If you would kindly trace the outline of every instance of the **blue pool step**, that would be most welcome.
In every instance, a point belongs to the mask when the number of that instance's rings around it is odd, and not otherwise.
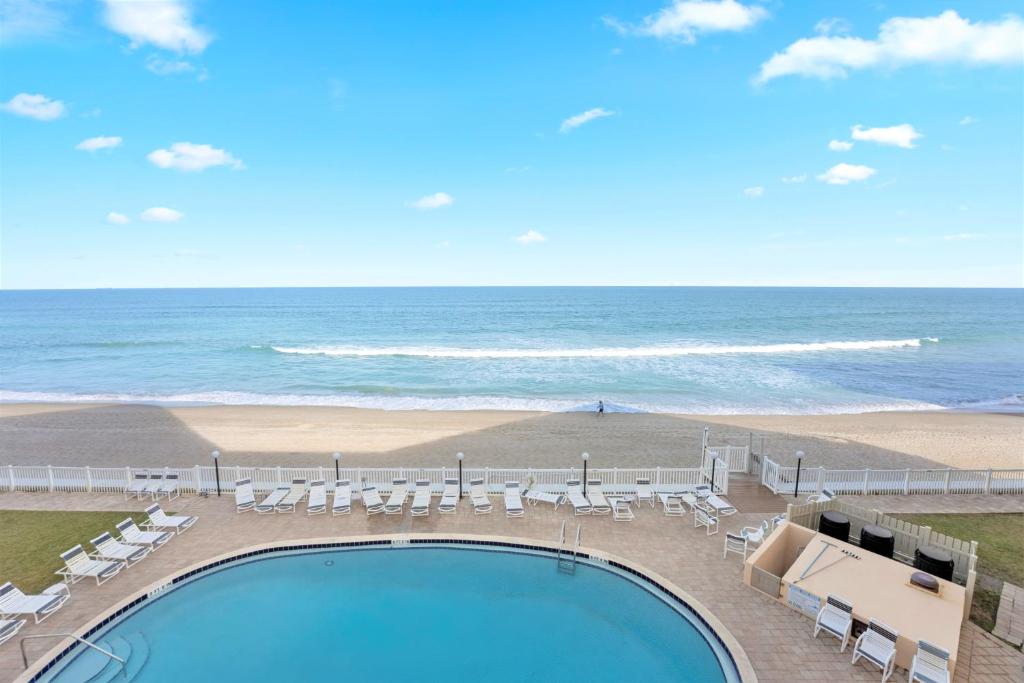
[[[45,679],[57,683],[110,683],[116,681],[131,681],[139,674],[149,657],[149,643],[141,633],[133,633],[122,636],[116,636],[94,643],[99,647],[125,660],[124,665],[88,647],[70,664],[53,677]]]

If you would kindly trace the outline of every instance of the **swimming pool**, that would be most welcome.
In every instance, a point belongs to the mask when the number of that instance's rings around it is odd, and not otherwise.
[[[326,677],[368,680],[392,675],[424,681],[447,681],[482,678],[492,681],[739,681],[731,656],[704,623],[652,585],[606,565],[581,562],[573,575],[558,572],[552,554],[473,546],[420,544],[397,548],[386,546],[266,553],[205,571],[131,610],[90,636],[90,640],[127,658],[128,679],[145,683],[188,680],[313,680]],[[42,681],[99,683],[117,678],[118,668],[92,650],[73,650],[59,665],[41,677]]]

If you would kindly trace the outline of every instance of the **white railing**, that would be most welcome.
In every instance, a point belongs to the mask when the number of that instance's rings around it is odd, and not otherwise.
[[[217,471],[214,466],[196,466],[184,468],[115,468],[0,465],[0,491],[75,492],[123,492],[137,473],[156,474],[178,474],[180,493],[208,492],[216,489]],[[715,491],[728,494],[729,474],[725,461],[708,459],[705,468],[588,468],[587,478],[601,480],[605,493],[635,493],[637,478],[649,478],[654,487],[680,487],[707,484],[713,478]],[[519,481],[524,486],[552,492],[566,492],[566,480],[583,477],[582,469],[494,468],[464,468],[462,474],[463,488],[468,491],[469,480],[483,478],[489,493],[503,493],[505,481]],[[308,480],[324,479],[332,489],[336,475],[334,467],[258,467],[235,465],[221,465],[219,471],[221,492],[233,492],[236,479],[251,478],[255,492],[265,492],[299,477]],[[346,468],[338,470],[340,479],[350,479],[355,487],[365,484],[377,486],[381,491],[390,492],[393,479],[406,478],[411,483],[418,479],[429,479],[433,493],[442,493],[445,478],[459,478],[459,468]]]
[[[750,451],[749,446],[730,446],[708,446],[705,450],[706,455],[719,459],[728,464],[728,471],[735,473],[746,473],[749,471]]]
[[[839,494],[856,495],[961,494],[1024,494],[1024,469],[985,470],[935,469],[873,469],[843,470],[820,467],[803,467],[799,474],[799,490],[797,491],[797,467],[782,466],[765,457],[762,469],[762,484],[777,494],[816,493],[829,489]]]

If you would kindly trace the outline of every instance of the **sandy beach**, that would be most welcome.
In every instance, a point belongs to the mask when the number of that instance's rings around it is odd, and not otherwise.
[[[211,450],[220,449],[225,464],[330,464],[330,452],[341,451],[347,464],[361,466],[436,466],[453,463],[460,450],[473,465],[555,467],[576,466],[581,451],[589,451],[594,466],[692,466],[699,461],[701,431],[709,425],[712,445],[743,445],[753,436],[756,452],[764,436],[765,452],[775,460],[790,462],[798,449],[806,452],[805,464],[847,468],[1019,468],[1024,467],[1024,416],[992,413],[912,412],[787,416],[698,416],[659,414],[611,414],[496,411],[387,411],[326,407],[221,406],[176,407],[124,404],[0,404],[0,464],[183,466],[208,463]]]

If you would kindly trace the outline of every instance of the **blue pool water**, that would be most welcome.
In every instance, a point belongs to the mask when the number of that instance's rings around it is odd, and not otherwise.
[[[819,413],[898,409],[974,408],[1021,409],[1024,404],[1024,290],[768,288],[535,288],[251,289],[38,291],[0,291],[0,400],[196,402],[289,405],[337,405],[391,409],[570,409],[603,400],[614,408],[697,413]]]
[[[738,680],[729,662],[729,678],[702,632],[673,608],[633,582],[604,569],[580,564],[574,576],[558,573],[552,556],[439,547],[400,549],[366,549],[282,555],[230,567],[182,585],[135,612],[92,640],[136,643],[129,661],[130,679],[144,683],[213,680],[229,681],[386,680],[391,677],[425,682],[471,680],[505,681],[699,681],[718,682]],[[54,679],[59,682],[80,681],[97,661],[81,653]]]

